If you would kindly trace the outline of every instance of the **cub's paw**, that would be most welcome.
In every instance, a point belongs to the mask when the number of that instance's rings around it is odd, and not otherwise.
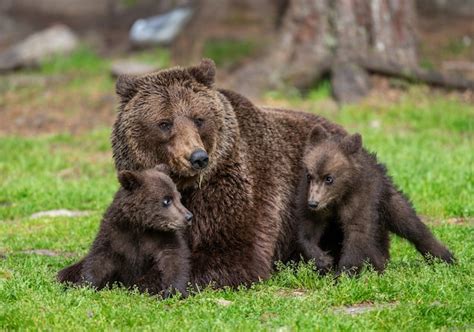
[[[327,273],[333,268],[333,263],[334,259],[329,255],[327,254],[323,254],[318,257],[319,258],[314,259],[315,267],[318,272],[322,275],[323,275]]]
[[[167,287],[169,288],[165,289],[161,292],[161,297],[164,299],[166,299],[177,295],[181,297],[181,298],[185,298],[189,296],[189,294],[185,287],[173,288],[175,287]]]
[[[429,262],[432,262],[438,259],[446,263],[451,265],[456,263],[456,260],[453,254],[447,249],[443,247],[439,248],[435,248],[438,250],[433,250],[433,252],[429,252],[424,255],[425,259]]]
[[[80,282],[81,278],[82,262],[78,262],[59,271],[56,277],[56,279],[59,283],[68,284],[76,284]]]
[[[182,289],[178,289],[178,291],[182,298],[187,298],[189,296],[189,292],[184,288]]]
[[[361,271],[364,264],[364,261],[358,260],[357,261],[349,259],[341,258],[340,262],[339,263],[335,274],[336,278],[343,274],[345,274],[351,277],[354,277],[359,275]]]
[[[102,284],[107,282],[103,282],[94,276],[93,274],[85,272],[81,276],[80,280],[79,281],[76,285],[80,287],[89,287],[93,288],[97,290],[99,290],[104,287],[103,286]]]

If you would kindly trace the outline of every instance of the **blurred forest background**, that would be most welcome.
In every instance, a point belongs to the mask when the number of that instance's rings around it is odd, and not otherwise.
[[[198,62],[203,56],[214,59],[218,67],[218,85],[234,89],[253,99],[260,99],[271,91],[286,97],[304,95],[319,87],[340,103],[353,103],[373,93],[407,89],[407,82],[422,83],[448,91],[460,91],[462,98],[471,103],[474,86],[474,0],[339,0],[335,1],[323,0],[160,0],[0,0],[0,134],[53,132],[59,127],[71,132],[101,124],[110,124],[114,115],[113,78],[120,73],[142,73],[173,65],[186,65]]]

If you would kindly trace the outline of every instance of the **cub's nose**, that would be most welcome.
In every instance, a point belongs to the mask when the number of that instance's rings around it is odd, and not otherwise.
[[[316,209],[318,207],[319,203],[320,202],[314,201],[308,201],[308,207],[311,209]]]
[[[209,159],[207,152],[201,149],[198,149],[192,153],[189,160],[191,164],[194,169],[199,170],[203,169],[208,165]]]
[[[185,214],[185,218],[188,223],[190,223],[193,217],[193,214],[191,212],[187,211]]]

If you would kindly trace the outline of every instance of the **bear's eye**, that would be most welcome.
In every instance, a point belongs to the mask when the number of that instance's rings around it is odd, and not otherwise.
[[[312,182],[311,181],[313,178],[311,174],[307,173],[306,177],[308,182]]]
[[[330,185],[330,183],[331,185],[334,181],[333,177],[328,175],[329,176],[326,176],[324,180],[326,184]]]
[[[196,127],[200,128],[202,127],[204,123],[204,119],[202,118],[195,118],[194,120],[193,118],[194,124],[195,122]]]
[[[162,203],[163,207],[167,208],[168,207],[172,204],[172,197],[170,196],[166,196],[165,198],[164,196]]]
[[[169,121],[163,121],[158,124],[158,125],[161,130],[165,131],[169,131],[171,129],[172,125],[173,124]]]

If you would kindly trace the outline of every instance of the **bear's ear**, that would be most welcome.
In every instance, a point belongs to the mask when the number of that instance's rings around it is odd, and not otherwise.
[[[118,175],[118,179],[120,183],[124,189],[130,191],[134,190],[138,188],[142,185],[142,180],[141,176],[137,173],[132,171],[124,170],[126,171],[120,171]]]
[[[192,67],[188,68],[189,74],[198,82],[208,87],[212,87],[215,81],[216,67],[214,61],[211,59],[202,59],[199,65]]]
[[[349,136],[346,136],[341,142],[341,147],[344,152],[348,154],[353,154],[358,152],[362,147],[362,139],[361,134],[357,133]]]
[[[170,174],[170,167],[168,165],[164,164],[160,164],[156,166],[155,167],[154,169],[165,174],[169,176]]]
[[[124,74],[119,76],[116,83],[116,92],[123,102],[125,103],[129,101],[134,97],[138,90],[138,77],[133,76]]]
[[[315,145],[318,144],[328,137],[328,133],[322,126],[318,125],[316,125],[311,131],[308,137],[307,143],[311,145]]]

